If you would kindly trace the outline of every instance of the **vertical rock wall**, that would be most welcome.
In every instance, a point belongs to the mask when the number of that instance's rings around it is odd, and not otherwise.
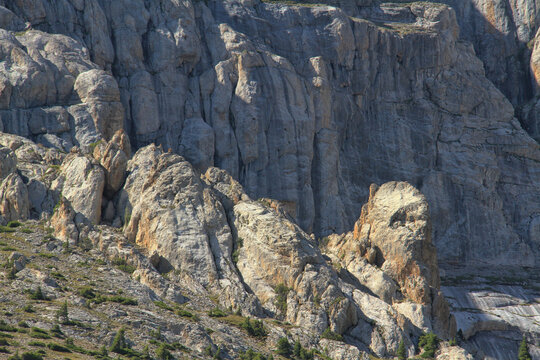
[[[123,126],[136,149],[153,141],[183,155],[201,170],[213,165],[225,169],[243,184],[249,196],[274,198],[288,203],[302,228],[319,236],[351,229],[367,196],[368,184],[407,179],[427,195],[433,215],[434,241],[443,260],[476,260],[534,265],[540,240],[535,231],[540,211],[540,152],[537,143],[520,127],[510,103],[486,77],[483,66],[468,43],[461,42],[455,13],[442,4],[419,3],[398,5],[363,2],[341,8],[322,6],[288,6],[254,0],[193,2],[128,0],[42,1],[4,0],[4,42],[24,55],[17,58],[12,50],[6,66],[28,57],[29,61],[0,70],[4,84],[2,126],[5,131],[31,137],[44,144],[68,148],[72,145],[88,146]],[[526,4],[511,7],[523,12],[519,38],[534,31],[534,8]],[[462,38],[489,31],[466,27],[472,7],[456,6]],[[26,97],[7,95],[35,93],[26,104],[19,102]],[[495,6],[495,19],[507,19],[500,8]],[[87,85],[96,83],[105,86],[97,94]],[[497,73],[486,64],[487,75]],[[45,79],[26,83],[19,79]]]

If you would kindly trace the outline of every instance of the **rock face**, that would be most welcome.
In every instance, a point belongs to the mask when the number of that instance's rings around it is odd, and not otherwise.
[[[537,84],[529,80],[529,62],[533,78],[538,74],[538,41],[531,42],[533,54],[525,45],[537,31],[537,7],[535,1],[447,1],[454,9],[439,3],[384,3],[368,0],[329,0],[326,6],[315,0],[296,5],[262,0],[154,1],[132,0],[0,0],[0,222],[30,217],[47,219],[60,239],[75,244],[89,239],[105,253],[120,234],[94,234],[100,222],[121,227],[128,242],[137,243],[147,254],[114,250],[114,255],[137,264],[141,281],[176,300],[174,287],[165,286],[154,269],[193,291],[250,316],[271,316],[304,327],[294,335],[320,345],[319,335],[326,329],[344,336],[347,343],[327,346],[335,357],[393,356],[401,339],[412,357],[419,332],[433,330],[443,337],[454,336],[453,321],[440,291],[435,249],[442,260],[453,262],[539,266],[540,248],[540,159]],[[327,237],[322,255],[315,238]]]
[[[470,1],[452,3],[458,15],[441,3],[383,4],[369,1],[346,2],[332,1],[333,7],[315,5],[306,7],[256,1],[154,2],[99,1],[50,3],[40,0],[29,6],[13,1],[1,2],[12,19],[31,22],[33,29],[22,34],[3,31],[8,66],[17,60],[21,66],[4,72],[2,125],[5,131],[30,137],[44,144],[67,150],[74,144],[84,149],[101,138],[107,140],[122,126],[137,148],[153,141],[184,156],[200,170],[213,165],[225,169],[242,184],[252,198],[269,197],[289,204],[300,227],[319,236],[350,230],[359,215],[369,184],[403,179],[417,186],[427,197],[433,213],[434,242],[441,258],[500,263],[507,261],[509,253],[522,264],[534,265],[540,248],[529,229],[537,219],[539,196],[539,145],[523,131],[508,100],[485,78],[483,66],[469,45],[458,38],[472,39],[488,69],[487,76],[508,94],[526,98],[511,85],[521,83],[522,75],[512,73],[520,46],[509,39],[502,71],[493,59],[492,44],[514,36],[523,42],[535,33],[535,8],[529,0],[512,7],[508,14],[499,3],[477,1],[479,10],[487,15],[486,27],[472,27],[480,17]],[[495,80],[496,74],[504,74],[505,79]]]
[[[407,208],[411,217],[418,221],[418,231],[413,231],[414,239],[407,238],[401,229],[395,230],[394,242],[404,242],[395,252],[410,260],[406,265],[410,268],[416,266],[414,275],[425,284],[426,299],[410,299],[421,309],[412,315],[408,314],[415,305],[405,306],[397,290],[410,297],[401,283],[405,270],[392,274],[392,268],[378,267],[376,271],[394,287],[392,292],[384,293],[380,298],[358,290],[357,282],[351,280],[349,275],[336,270],[319,249],[314,239],[309,236],[279,207],[273,207],[271,202],[251,200],[239,183],[223,170],[210,168],[202,176],[181,156],[163,150],[153,144],[139,150],[129,162],[126,183],[116,199],[116,206],[123,219],[126,238],[144,249],[154,267],[162,273],[175,274],[180,282],[191,284],[194,291],[217,297],[223,306],[239,310],[243,315],[275,317],[300,326],[303,330],[319,335],[328,328],[335,333],[344,335],[354,346],[351,351],[339,345],[336,351],[351,355],[367,350],[381,356],[392,355],[403,338],[413,355],[413,338],[423,331],[435,330],[441,337],[451,337],[455,332],[455,325],[442,298],[438,298],[438,272],[436,263],[427,261],[427,257],[436,255],[430,242],[429,221],[424,197],[408,184],[394,183],[382,185],[380,198],[388,191],[394,196],[396,210]],[[413,246],[405,241],[422,243],[431,253],[404,249]],[[383,216],[383,222],[393,215],[391,211]],[[377,198],[368,204],[379,204],[381,199]],[[405,201],[396,196],[402,191]],[[359,263],[357,267],[373,265]],[[409,209],[415,204],[419,209]],[[355,236],[351,241],[360,242]]]
[[[463,338],[462,345],[470,350],[472,354],[479,358],[508,360],[515,359],[521,339],[525,336],[529,346],[529,350],[533,359],[540,358],[540,347],[537,341],[540,337],[540,308],[538,289],[540,282],[540,277],[537,269],[503,267],[499,268],[465,268],[459,267],[447,267],[441,271],[447,274],[442,278],[442,290],[450,305]]]
[[[440,292],[440,280],[438,270],[436,251],[431,241],[431,226],[427,201],[422,194],[408,183],[400,182],[390,182],[379,187],[375,185],[370,186],[370,198],[363,207],[361,216],[355,225],[354,232],[342,235],[333,235],[325,240],[324,252],[356,278],[357,282],[366,287],[417,326],[428,331],[433,330],[449,338],[454,337],[456,330],[455,321],[444,298]]]
[[[125,180],[128,157],[131,151],[129,140],[123,131],[117,131],[109,142],[101,141],[95,147],[92,155],[101,165],[104,168],[106,177],[105,188],[106,194],[110,197],[116,193],[122,186]]]
[[[431,240],[431,226],[427,201],[422,194],[407,183],[392,182],[385,184],[379,188],[375,185],[370,186],[370,198],[364,206],[360,218],[355,225],[353,240],[361,244],[365,244],[376,251],[376,263],[399,284],[404,295],[421,304],[427,304],[431,299],[431,288],[439,289],[440,285],[436,252]]]
[[[0,214],[8,221],[22,219],[27,219],[29,212],[29,207],[28,194],[26,186],[23,182],[19,175],[14,173],[7,176],[2,182],[0,186]]]
[[[63,182],[62,191],[62,196],[68,201],[75,212],[79,214],[83,218],[78,222],[88,222],[94,224],[99,224],[101,217],[101,207],[104,185],[105,187],[105,175],[103,169],[86,157],[76,153],[72,153],[66,157],[62,165],[61,170],[62,175],[59,181]]]
[[[0,106],[0,115],[3,131],[31,138],[41,143],[67,151],[74,145],[88,145],[103,136],[109,139],[116,130],[122,128],[124,115],[117,83],[113,77],[100,70],[90,61],[88,51],[77,41],[70,37],[58,34],[50,34],[34,30],[15,33],[0,29],[0,35],[4,51],[2,55],[4,61],[2,66]]]

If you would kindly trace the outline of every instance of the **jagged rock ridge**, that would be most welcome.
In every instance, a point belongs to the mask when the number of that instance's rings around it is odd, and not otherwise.
[[[328,354],[331,358],[354,359],[372,354],[382,357],[394,355],[401,340],[406,344],[408,354],[412,356],[417,350],[415,344],[422,332],[435,331],[443,340],[455,337],[456,327],[446,302],[439,292],[440,284],[435,251],[431,241],[429,213],[425,197],[407,183],[387,183],[375,193],[359,221],[372,229],[367,240],[348,234],[342,235],[352,248],[363,242],[379,250],[384,258],[379,264],[369,264],[362,260],[362,253],[356,253],[354,271],[343,272],[349,265],[323,255],[316,241],[307,234],[280,208],[273,208],[271,202],[251,200],[237,181],[224,171],[213,167],[201,174],[181,156],[152,145],[139,149],[127,164],[120,162],[113,169],[97,163],[102,153],[96,149],[129,149],[129,143],[120,131],[111,141],[96,145],[92,156],[75,150],[68,154],[44,148],[16,135],[0,135],[1,152],[10,159],[11,173],[23,172],[29,181],[40,183],[48,197],[59,199],[48,222],[58,239],[56,243],[82,247],[90,243],[111,259],[121,259],[136,268],[132,278],[149,288],[154,296],[180,303],[188,301],[179,293],[185,291],[203,298],[215,298],[220,305],[245,316],[280,319],[295,326],[294,334],[304,342],[323,349],[329,344],[318,336],[328,329],[346,341],[332,343]],[[100,210],[113,206],[112,223],[124,224],[123,234],[113,227],[94,224]],[[106,171],[126,178],[123,187],[110,198],[106,190],[115,179],[105,176]],[[328,254],[339,253],[341,246],[329,242],[323,247]],[[20,181],[25,197],[37,198],[24,182]],[[393,291],[380,296],[379,287],[391,287]],[[9,181],[9,174],[1,185],[18,188]],[[366,276],[381,279],[380,283],[364,281]],[[48,165],[45,157],[59,163],[55,166]],[[239,351],[231,344],[229,357]],[[31,152],[36,156],[28,160],[22,156]],[[85,189],[77,197],[74,188]],[[405,278],[408,270],[411,274],[410,281]],[[398,217],[404,221],[387,221]],[[165,281],[159,274],[168,274]],[[413,249],[431,249],[418,252]],[[23,171],[33,168],[33,173]]]

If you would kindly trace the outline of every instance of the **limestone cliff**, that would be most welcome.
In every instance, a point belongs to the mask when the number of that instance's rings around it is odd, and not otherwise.
[[[443,5],[426,3],[388,4],[366,1],[328,6],[287,6],[278,2],[240,1],[177,2],[173,1],[41,1],[3,1],[4,54],[2,125],[4,131],[30,137],[47,146],[68,150],[74,144],[86,149],[102,137],[107,141],[118,128],[124,128],[136,148],[153,141],[184,156],[201,170],[213,165],[226,170],[243,185],[251,198],[268,197],[289,203],[301,228],[321,236],[350,229],[360,212],[369,184],[404,179],[419,187],[431,204],[435,243],[442,259],[507,263],[511,257],[524,265],[535,265],[539,248],[537,231],[539,158],[538,144],[523,131],[508,100],[485,78],[483,67],[470,46],[459,39],[472,35],[462,6],[456,6],[462,28],[458,27],[455,12]]]
[[[536,1],[528,0],[510,2],[481,0],[389,3],[373,0],[284,1],[270,0],[0,0],[0,222],[40,218],[64,244],[82,246],[89,243],[138,267],[139,281],[173,302],[186,300],[174,290],[181,285],[192,293],[249,316],[267,317],[296,326],[293,337],[330,351],[332,357],[393,356],[401,339],[412,357],[420,332],[433,330],[443,338],[452,338],[457,329],[441,292],[437,256],[447,265],[489,264],[540,267],[540,150],[536,75],[540,66]],[[325,329],[343,337],[347,344],[319,338]],[[528,323],[511,334],[526,332],[534,339],[539,332]],[[485,323],[481,320],[465,327],[474,335]],[[468,356],[456,348],[443,355],[456,354]]]

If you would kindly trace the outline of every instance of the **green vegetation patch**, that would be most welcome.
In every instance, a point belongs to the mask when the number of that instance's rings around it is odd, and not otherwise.
[[[343,336],[334,332],[328,327],[321,335],[321,338],[337,341],[343,341]]]
[[[287,296],[290,289],[284,284],[280,282],[274,289],[277,295],[275,299],[274,304],[280,311],[282,315],[285,315],[287,311]]]
[[[112,264],[117,268],[122,271],[130,274],[134,272],[136,269],[136,267],[128,264],[126,260],[118,257],[112,260]]]
[[[208,312],[208,316],[213,317],[226,317],[228,314],[219,308],[217,306],[216,308],[212,309]]]

